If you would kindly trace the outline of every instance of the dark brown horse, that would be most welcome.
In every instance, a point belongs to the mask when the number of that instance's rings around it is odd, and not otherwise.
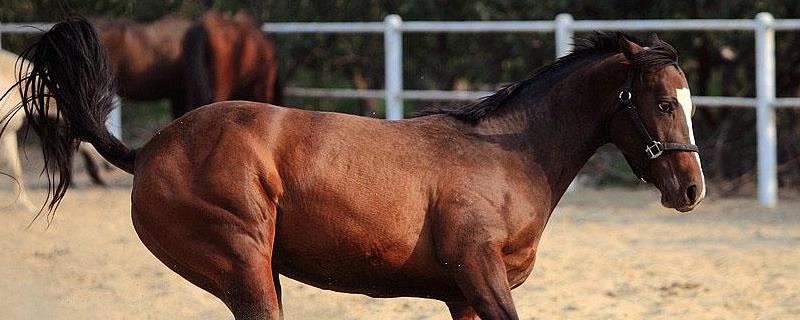
[[[131,150],[113,137],[102,124],[111,107],[113,82],[105,53],[90,26],[81,20],[71,20],[57,25],[34,45],[30,55],[34,68],[24,85],[34,92],[24,107],[28,115],[45,112],[44,88],[49,87],[70,130],[58,131],[44,123],[33,123],[40,136],[52,138],[41,145],[52,166],[60,170],[59,181],[66,184],[69,172],[65,165],[77,140],[89,141],[113,164],[134,175],[132,210],[133,226],[150,251],[176,273],[223,300],[237,319],[273,319],[281,317],[279,273],[324,289],[381,297],[412,296],[444,300],[455,319],[518,319],[510,291],[530,275],[544,226],[572,179],[597,148],[611,142],[621,150],[634,170],[661,190],[663,205],[682,211],[692,210],[703,200],[705,187],[690,124],[691,104],[685,76],[677,65],[677,52],[665,42],[653,38],[646,47],[621,34],[599,34],[579,42],[573,53],[538,71],[534,77],[508,86],[482,101],[463,108],[435,110],[411,120],[387,121],[341,114],[305,111],[240,101],[213,104],[193,111],[173,122],[139,150]],[[66,190],[56,183],[51,204],[57,204]]]
[[[184,77],[185,70],[182,43],[187,31],[194,24],[190,19],[174,16],[169,16],[147,24],[122,20],[92,19],[92,23],[98,30],[100,37],[108,51],[113,71],[117,78],[118,93],[121,97],[135,101],[150,101],[162,99],[169,99],[172,105],[173,115],[180,115],[186,107],[186,93]]]
[[[117,76],[119,96],[136,101],[170,99],[173,117],[177,118],[192,109],[212,102],[235,99],[272,103],[280,103],[282,87],[278,80],[278,71],[274,47],[271,41],[246,14],[240,13],[231,18],[210,10],[202,19],[195,21],[175,16],[169,16],[150,23],[137,23],[124,20],[93,19],[92,23],[97,29],[103,43],[108,49],[112,67]]]

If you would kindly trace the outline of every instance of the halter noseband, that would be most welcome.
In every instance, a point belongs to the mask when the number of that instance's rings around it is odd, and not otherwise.
[[[635,68],[631,67],[625,84],[618,93],[617,98],[620,108],[616,110],[624,109],[633,123],[645,145],[645,150],[646,155],[651,161],[661,156],[666,151],[672,151],[699,152],[698,147],[693,144],[675,143],[658,141],[651,136],[632,101],[632,84],[634,76],[636,75]],[[635,172],[640,179],[646,182],[641,172]],[[644,169],[646,170],[648,162],[647,161]]]

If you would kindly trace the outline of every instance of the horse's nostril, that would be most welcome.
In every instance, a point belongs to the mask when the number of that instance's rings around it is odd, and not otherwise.
[[[686,193],[687,198],[690,204],[692,204],[696,202],[698,194],[697,193],[697,185],[693,184],[687,188]]]

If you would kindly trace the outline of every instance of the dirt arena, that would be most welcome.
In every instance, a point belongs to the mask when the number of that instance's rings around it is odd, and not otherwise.
[[[781,319],[800,318],[800,200],[785,200],[774,210],[761,209],[752,199],[715,199],[712,194],[699,209],[690,214],[680,215],[659,207],[657,192],[645,190],[581,190],[564,198],[545,231],[534,272],[524,285],[514,291],[516,305],[522,319],[642,319]],[[170,271],[145,249],[133,231],[129,214],[130,178],[119,172],[112,177],[112,186],[106,189],[91,187],[79,179],[77,188],[70,191],[54,221],[48,228],[43,218],[26,230],[32,214],[8,206],[14,199],[13,185],[4,178],[0,183],[0,253],[0,319],[233,319],[223,304]],[[320,290],[283,278],[285,313],[287,319],[449,319],[445,306],[438,302],[420,299],[377,299]],[[44,191],[40,180],[33,188],[34,202],[43,199]]]

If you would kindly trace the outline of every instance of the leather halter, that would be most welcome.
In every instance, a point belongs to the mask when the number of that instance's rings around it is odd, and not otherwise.
[[[632,89],[632,85],[633,79],[637,73],[633,67],[631,67],[625,84],[618,93],[617,98],[620,107],[617,111],[624,109],[638,131],[639,135],[645,146],[644,151],[649,160],[655,160],[666,151],[677,151],[692,152],[699,153],[698,146],[692,144],[665,142],[654,139],[650,134],[640,116],[636,107],[632,101],[633,96]],[[642,172],[638,172],[637,168],[633,168],[636,175],[643,181],[647,182],[643,177]],[[645,171],[650,162],[647,161],[641,171]]]

